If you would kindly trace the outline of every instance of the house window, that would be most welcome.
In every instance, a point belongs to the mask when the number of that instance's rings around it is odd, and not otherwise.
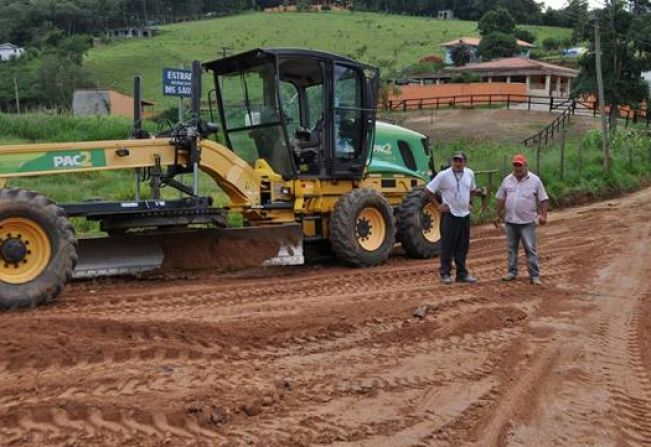
[[[512,76],[511,79],[511,83],[526,83],[526,76]]]

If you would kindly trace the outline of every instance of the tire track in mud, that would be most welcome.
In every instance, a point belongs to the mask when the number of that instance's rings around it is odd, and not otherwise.
[[[550,341],[551,334],[577,333],[575,316],[586,321],[608,289],[591,290],[584,273],[613,258],[614,243],[600,233],[612,229],[612,219],[602,220],[599,213],[586,213],[583,221],[562,218],[541,230],[539,242],[545,286],[535,289],[522,280],[507,285],[499,281],[505,265],[504,236],[494,228],[481,227],[474,232],[469,265],[482,281],[476,286],[439,286],[437,279],[438,261],[407,261],[395,256],[387,265],[364,271],[327,267],[258,271],[234,275],[204,274],[168,280],[149,279],[145,285],[130,280],[75,284],[59,303],[30,314],[8,314],[0,331],[36,331],[0,342],[0,401],[0,445],[62,445],[72,436],[83,445],[263,445],[271,447],[307,445],[394,447],[472,445],[484,437],[498,444],[519,444],[530,414],[522,413],[522,402],[536,402],[539,385],[561,368],[564,386],[548,387],[573,405],[567,412],[582,427],[595,421],[590,409],[594,402],[580,393],[606,386],[614,398],[605,402],[617,407],[615,422],[631,433],[619,432],[623,445],[641,445],[647,429],[638,419],[648,407],[635,393],[648,392],[648,378],[636,340],[640,314],[635,305],[623,320],[605,319],[599,336],[587,337],[585,345],[593,354],[623,352],[611,362],[596,363],[593,370],[560,363],[573,352],[579,365],[581,352],[568,342],[557,357],[559,340]],[[558,434],[547,434],[538,445],[570,445],[577,440],[557,420]],[[626,385],[614,381],[618,361],[626,365]],[[419,321],[410,314],[420,304],[430,305],[428,315]],[[606,311],[618,311],[619,303]]]
[[[645,366],[640,348],[640,319],[643,302],[650,296],[651,287],[646,279],[651,272],[650,265],[639,260],[645,259],[650,243],[651,227],[646,216],[651,210],[646,199],[639,203],[628,205],[637,211],[633,217],[614,214],[605,220],[611,228],[618,227],[625,219],[630,231],[607,234],[605,242],[609,252],[605,255],[588,287],[581,286],[582,282],[569,287],[574,302],[584,302],[574,310],[575,326],[561,326],[556,318],[557,335],[566,341],[557,367],[541,386],[545,390],[538,407],[563,409],[567,416],[561,419],[551,414],[538,414],[536,419],[526,417],[509,433],[507,445],[526,446],[534,442],[563,446],[590,445],[600,444],[637,447],[651,445],[651,384],[649,370]],[[572,312],[565,311],[568,323]]]
[[[445,355],[471,355],[485,348],[499,346],[517,333],[516,329],[496,329],[486,332],[437,339],[431,343],[425,339],[417,346],[404,348],[398,343],[391,345],[384,344],[371,351],[360,346],[358,341],[349,344],[348,351],[360,351],[341,362],[356,365],[356,370],[348,372],[352,379],[342,386],[341,377],[336,376],[336,380],[328,386],[329,373],[325,370],[321,375],[311,363],[297,369],[294,363],[293,372],[297,390],[295,399],[311,403],[336,396],[358,396],[367,392],[400,394],[405,390],[442,385],[446,383],[452,384],[464,379],[472,381],[487,375],[494,364],[485,359],[481,364],[462,362],[468,366],[458,370],[452,375],[438,374],[428,379],[426,370],[413,374],[416,370],[408,365],[404,373],[391,374],[391,366],[397,359],[436,354],[446,363]],[[182,368],[189,369],[197,365],[197,371],[204,371],[203,375],[194,376],[196,371],[187,372],[194,378],[188,381],[166,382],[175,391],[200,390],[200,385],[209,383],[220,388],[221,393],[240,392],[247,389],[256,390],[256,385],[265,381],[258,377],[247,383],[246,372],[241,375],[231,375],[226,380],[213,372],[224,366],[211,363],[196,365],[186,362]],[[73,388],[52,399],[74,399],[81,401],[96,397],[124,397],[123,390],[128,390],[127,397],[133,392],[137,395],[142,384],[128,381],[124,384],[113,384],[84,393],[82,388]],[[122,413],[106,421],[101,409],[94,409],[92,420],[87,417],[80,422],[78,418],[66,414],[64,410],[57,409],[59,419],[63,421],[73,420],[77,425],[83,424],[80,429],[89,433],[88,424],[97,431],[109,430],[116,431],[121,420],[131,421]],[[279,361],[287,359],[291,355],[304,359],[308,358],[316,352],[324,352],[317,341],[295,340],[294,352],[280,352]],[[265,432],[257,435],[247,429],[242,438],[232,433],[227,435],[227,439],[265,439]],[[126,429],[121,424],[121,431],[134,436],[134,431],[145,432],[146,424],[139,429],[131,422]],[[402,326],[401,322],[383,326],[384,333],[399,331]],[[369,367],[382,370],[389,367],[389,375],[376,373],[367,378]],[[376,332],[366,335],[370,343],[380,335]],[[331,349],[341,355],[342,345],[332,345]],[[337,435],[348,438],[356,436],[343,433],[340,427]],[[327,425],[315,423],[315,427],[328,431]],[[31,424],[29,430],[43,431],[39,427]],[[277,439],[291,439],[295,433],[291,434]],[[245,370],[257,369],[257,365],[249,365]],[[29,402],[22,401],[22,408],[29,407]],[[146,413],[140,420],[154,417]],[[273,377],[266,377],[267,383],[271,383]],[[299,371],[303,371],[304,378],[298,377]],[[456,354],[453,346],[460,346]],[[454,328],[449,328],[447,332],[454,332]],[[39,406],[44,404],[41,396]],[[9,402],[2,402],[5,407]]]

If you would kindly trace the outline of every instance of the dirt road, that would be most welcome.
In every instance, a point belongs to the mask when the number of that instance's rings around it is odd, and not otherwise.
[[[397,256],[387,265],[362,271],[326,266],[253,271],[240,274],[76,283],[54,305],[33,311],[0,315],[0,445],[133,446],[298,446],[317,445],[387,447],[423,446],[651,446],[651,261],[651,188],[624,198],[554,214],[540,235],[544,285],[536,289],[523,279],[512,285],[498,281],[504,266],[503,235],[492,227],[475,228],[470,260],[472,271],[482,279],[480,285],[442,287],[436,280],[436,261],[409,261]],[[428,303],[430,312],[421,320],[412,316],[415,307]]]

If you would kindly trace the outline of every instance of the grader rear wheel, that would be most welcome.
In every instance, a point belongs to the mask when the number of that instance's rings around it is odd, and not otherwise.
[[[433,257],[440,253],[440,241],[441,237],[440,228],[440,212],[429,199],[423,188],[416,188],[406,195],[401,206],[398,211],[398,238],[408,256],[414,258],[425,259]]]
[[[0,309],[13,309],[36,306],[54,300],[71,277],[77,260],[77,243],[73,230],[62,209],[40,194],[22,189],[1,189],[0,194]]]
[[[395,225],[392,210],[384,197],[375,190],[365,189],[356,189],[342,196],[337,203],[331,217],[330,224],[330,239],[332,248],[339,259],[354,266],[373,266],[385,261],[389,256],[395,242]]]

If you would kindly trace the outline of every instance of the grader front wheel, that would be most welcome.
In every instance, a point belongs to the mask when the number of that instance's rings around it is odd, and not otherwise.
[[[373,266],[385,261],[389,256],[395,242],[395,224],[391,207],[381,194],[376,191],[368,189],[356,189],[341,197],[334,208],[330,222],[330,238],[332,248],[338,258],[349,264],[362,267]]]
[[[441,216],[439,211],[429,199],[423,188],[416,188],[406,195],[398,211],[398,238],[408,256],[412,258],[427,259],[440,254],[440,222]]]
[[[77,243],[73,230],[62,209],[42,195],[22,189],[0,189],[0,309],[13,309],[36,306],[54,300],[71,277],[77,258]]]

